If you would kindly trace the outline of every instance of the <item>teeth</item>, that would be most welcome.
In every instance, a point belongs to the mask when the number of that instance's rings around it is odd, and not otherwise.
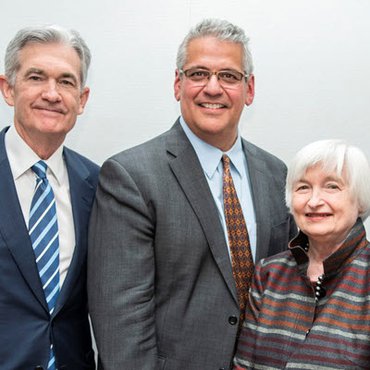
[[[327,217],[330,215],[328,214],[320,214],[312,213],[308,213],[307,216],[312,217]]]
[[[217,109],[222,108],[225,106],[221,104],[220,104],[202,103],[204,104],[200,104],[204,107],[212,109]]]

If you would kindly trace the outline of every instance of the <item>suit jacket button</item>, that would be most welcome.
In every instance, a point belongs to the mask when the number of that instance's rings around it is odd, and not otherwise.
[[[236,325],[238,321],[238,318],[237,317],[233,315],[234,316],[230,316],[228,319],[229,324],[234,325]]]

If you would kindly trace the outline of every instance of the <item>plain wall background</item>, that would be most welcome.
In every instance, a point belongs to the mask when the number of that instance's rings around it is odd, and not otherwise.
[[[76,127],[68,136],[66,144],[100,164],[112,154],[145,141],[168,129],[179,115],[179,107],[173,96],[173,84],[177,48],[190,27],[205,17],[224,18],[242,27],[251,38],[250,43],[255,65],[256,95],[254,103],[243,112],[240,128],[244,137],[281,158],[288,164],[293,154],[304,145],[312,141],[325,138],[343,138],[360,147],[370,157],[369,133],[370,101],[370,0],[159,0],[133,1],[95,0],[85,1],[65,0],[58,2],[13,0],[1,3],[0,70],[2,74],[5,48],[18,29],[31,24],[54,23],[78,30],[87,42],[93,55],[88,81],[91,93],[85,112],[78,120]],[[0,105],[0,129],[12,122],[12,109],[4,103]]]

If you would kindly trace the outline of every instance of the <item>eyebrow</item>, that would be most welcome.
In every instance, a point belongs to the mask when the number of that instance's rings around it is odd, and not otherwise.
[[[34,74],[45,75],[44,71],[40,69],[35,68],[31,68],[27,70],[25,74],[25,77],[30,76],[28,75]]]
[[[188,68],[189,69],[200,69],[210,71],[212,71],[212,69],[204,66],[202,65],[196,65]],[[239,72],[238,70],[230,67],[224,67],[226,68],[221,68],[216,71],[232,71]]]
[[[325,182],[332,181],[345,184],[345,180],[341,177],[339,177],[332,175],[328,175],[330,176],[326,176],[324,179]],[[295,182],[297,183],[301,182],[302,183],[309,183],[309,182],[305,177],[301,177]]]
[[[26,71],[25,76],[26,77],[32,74],[35,74],[45,76],[47,75],[44,70],[43,70],[36,68],[31,68]],[[73,80],[76,84],[78,84],[78,80],[74,74],[66,72],[67,73],[62,73],[59,78],[69,78]]]
[[[69,78],[73,80],[76,84],[78,84],[78,80],[74,74],[70,73],[63,73],[61,76],[61,78]]]

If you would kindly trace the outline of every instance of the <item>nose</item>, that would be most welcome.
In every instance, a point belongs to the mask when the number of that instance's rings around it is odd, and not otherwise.
[[[317,207],[323,204],[323,200],[322,196],[321,191],[317,189],[313,189],[309,200],[308,201],[308,205],[313,208]]]
[[[206,94],[213,95],[218,95],[223,93],[223,89],[220,83],[216,74],[214,73],[215,74],[211,74],[203,90]]]
[[[44,87],[44,89],[42,93],[42,97],[43,99],[53,103],[61,101],[61,97],[56,81],[48,81]]]

